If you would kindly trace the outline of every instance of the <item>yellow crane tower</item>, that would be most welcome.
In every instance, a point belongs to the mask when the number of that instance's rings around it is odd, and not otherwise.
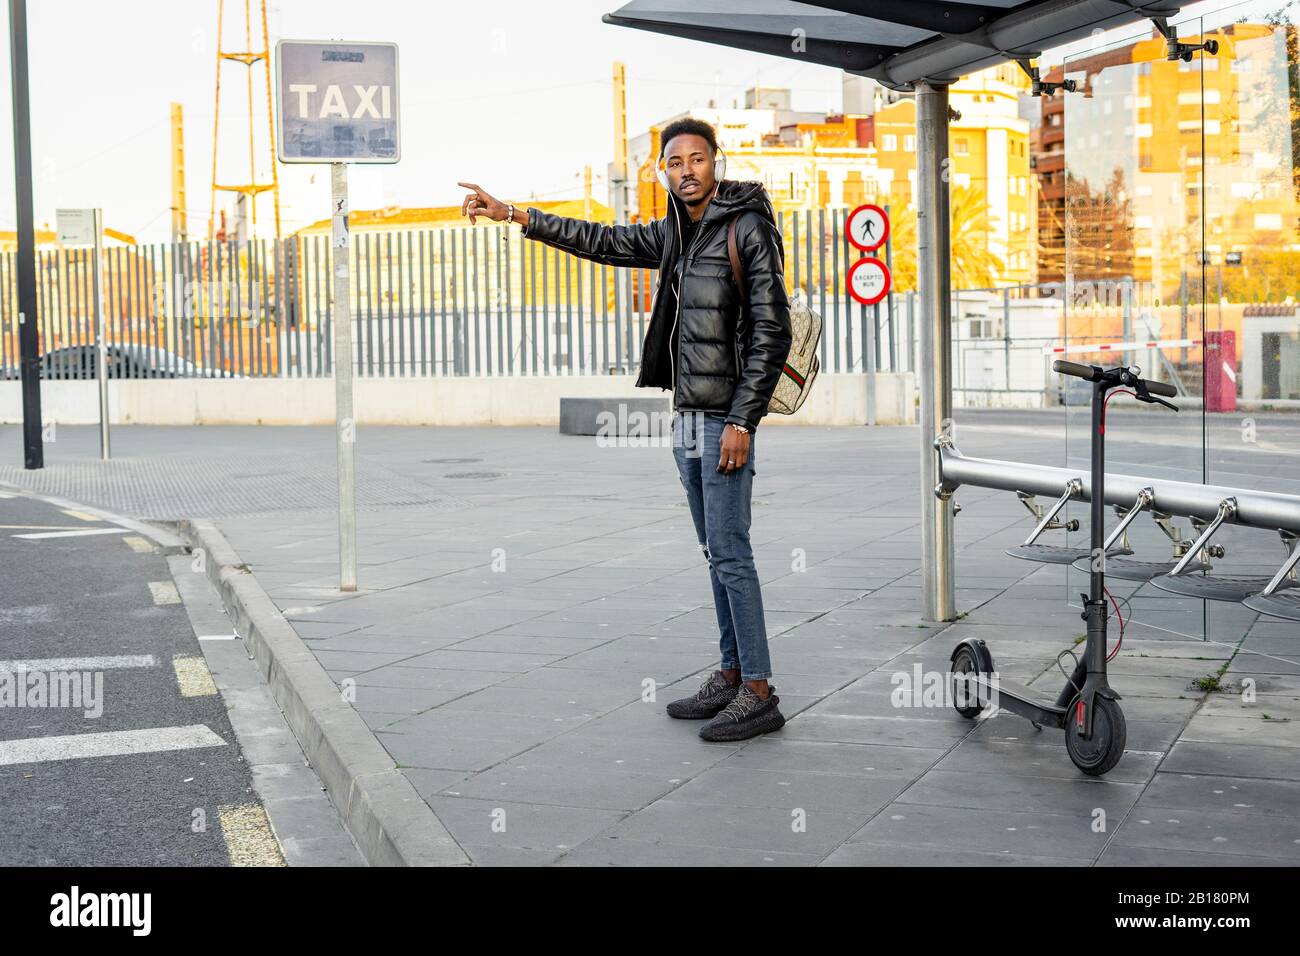
[[[171,231],[173,243],[188,243],[188,234],[185,185],[184,179],[183,110],[182,103],[174,102],[170,104],[171,134]]]
[[[218,191],[232,192],[244,198],[250,223],[255,228],[258,195],[268,191],[273,195],[275,216],[275,237],[281,237],[280,199],[276,161],[274,123],[272,106],[271,75],[266,6],[265,0],[260,1],[261,27],[261,49],[254,51],[252,41],[252,19],[249,0],[244,0],[245,41],[243,50],[227,50],[223,48],[224,0],[218,0],[218,15],[211,202],[207,238],[212,239],[217,218],[216,195]],[[220,120],[222,66],[227,61],[242,63],[247,69],[247,87],[249,126],[248,133],[249,179],[244,183],[225,184],[219,182],[217,161]],[[270,180],[257,181],[253,104],[254,96],[254,67],[261,66],[266,79],[267,122],[268,136],[267,154],[270,159]]]

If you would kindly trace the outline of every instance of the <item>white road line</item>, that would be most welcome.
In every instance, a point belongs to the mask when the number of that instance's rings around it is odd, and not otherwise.
[[[128,655],[122,656],[73,657],[18,660],[0,660],[0,673],[23,671],[94,671],[131,668],[145,668],[155,666],[157,660],[151,655]]]
[[[117,756],[223,746],[225,741],[204,724],[185,726],[43,737],[0,741],[0,766],[73,759]]]
[[[199,635],[197,640],[204,641],[233,640],[239,640],[239,635],[233,633],[230,634]]]
[[[116,527],[112,528],[99,528],[68,531],[46,532],[13,535],[14,538],[27,539],[65,538],[72,537],[114,534],[120,534],[129,529]]]
[[[21,524],[0,524],[0,529],[7,530],[44,530],[48,531],[69,530],[83,530],[79,527],[75,526],[43,525]]]

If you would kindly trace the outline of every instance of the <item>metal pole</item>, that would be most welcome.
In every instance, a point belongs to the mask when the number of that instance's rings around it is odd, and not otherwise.
[[[918,279],[921,320],[919,386],[920,394],[921,480],[923,619],[948,622],[956,617],[953,569],[952,508],[950,502],[941,500],[934,495],[939,473],[935,439],[949,430],[952,411],[951,366],[950,235],[948,183],[947,179],[949,99],[947,85],[924,82],[917,84]]]
[[[14,262],[16,275],[21,381],[23,412],[24,459],[26,469],[43,468],[43,460],[35,251],[33,214],[26,16],[26,0],[9,0],[10,20],[11,70],[15,168],[17,250]]]
[[[110,444],[107,363],[107,351],[104,330],[104,303],[102,279],[103,235],[102,209],[98,208],[93,210],[94,228],[94,278],[96,294],[95,311],[95,326],[100,424],[101,460],[109,460],[111,453]]]
[[[897,331],[898,325],[893,286],[892,238],[888,238],[884,246],[886,267],[889,271],[891,278],[890,288],[886,298],[887,310],[889,321],[889,346],[890,362],[889,371],[894,374],[899,372]],[[891,204],[885,204],[884,209],[887,220],[891,214]]]
[[[862,331],[863,347],[864,378],[866,385],[866,419],[869,426],[876,425],[875,395],[876,391],[876,350],[878,346],[879,318],[878,303],[869,308],[875,333],[869,333],[866,327],[866,309],[862,306],[863,327]]]
[[[334,301],[333,306],[337,465],[339,524],[340,591],[357,590],[357,568],[354,453],[355,435],[352,380],[353,374],[347,183],[347,164],[336,162],[331,164],[332,207],[332,239],[334,262]]]

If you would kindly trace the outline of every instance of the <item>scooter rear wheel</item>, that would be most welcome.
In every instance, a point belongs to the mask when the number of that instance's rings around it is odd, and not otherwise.
[[[1123,754],[1126,743],[1126,721],[1118,702],[1106,697],[1096,696],[1093,717],[1093,734],[1091,739],[1085,739],[1076,732],[1075,718],[1080,699],[1077,695],[1070,703],[1065,731],[1067,750],[1072,761],[1079,770],[1088,775],[1099,776],[1106,773],[1116,765]]]
[[[951,672],[953,676],[953,695],[954,707],[961,716],[970,719],[977,717],[984,708],[978,702],[981,696],[970,679],[980,673],[980,666],[973,651],[968,647],[963,646],[957,650],[951,664]]]

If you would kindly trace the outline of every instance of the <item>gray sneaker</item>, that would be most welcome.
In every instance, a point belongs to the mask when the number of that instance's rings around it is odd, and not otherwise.
[[[669,716],[681,719],[704,719],[713,717],[734,700],[739,690],[739,686],[732,687],[727,681],[721,670],[715,670],[702,684],[699,690],[693,696],[673,701],[668,704],[666,709]]]
[[[778,730],[784,725],[785,719],[778,709],[779,701],[774,685],[769,685],[769,696],[763,700],[747,684],[743,684],[734,698],[713,720],[700,729],[699,735],[703,740],[716,742],[744,740],[762,734]]]

